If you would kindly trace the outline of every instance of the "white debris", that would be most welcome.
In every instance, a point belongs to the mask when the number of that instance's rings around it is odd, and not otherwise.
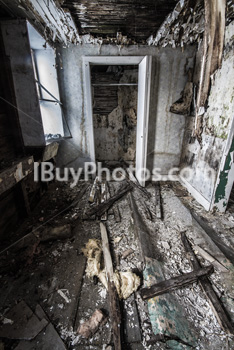
[[[71,301],[61,289],[60,290],[59,288],[58,293],[66,302],[66,303],[70,303]],[[68,291],[66,290],[65,290],[66,292]]]

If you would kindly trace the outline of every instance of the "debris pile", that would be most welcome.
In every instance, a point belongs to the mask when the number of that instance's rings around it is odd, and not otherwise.
[[[84,254],[87,258],[87,262],[86,273],[89,278],[94,278],[92,277],[97,276],[107,290],[108,288],[107,280],[106,275],[106,271],[103,265],[102,245],[100,240],[93,239],[89,239],[88,243],[86,245],[82,250]],[[120,299],[126,299],[134,292],[139,288],[140,284],[140,278],[134,273],[130,271],[123,272],[114,271],[114,282]]]

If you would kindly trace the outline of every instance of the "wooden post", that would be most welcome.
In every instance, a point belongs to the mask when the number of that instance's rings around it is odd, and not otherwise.
[[[205,8],[205,30],[203,38],[203,50],[201,66],[199,83],[197,96],[196,109],[195,129],[194,131],[195,135],[199,135],[199,128],[200,122],[199,111],[200,107],[204,107],[207,100],[210,86],[210,78],[213,73],[221,66],[223,50],[225,29],[225,18],[226,0],[204,0]]]

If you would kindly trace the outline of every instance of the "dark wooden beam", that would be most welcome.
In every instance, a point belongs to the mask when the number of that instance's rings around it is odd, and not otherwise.
[[[29,156],[31,157],[24,158],[15,162],[14,163],[13,165],[4,170],[0,172],[0,194],[4,193],[6,191],[14,186],[23,179],[29,174],[33,172],[34,162],[33,156]]]
[[[199,278],[199,282],[201,286],[209,301],[213,311],[221,327],[227,332],[233,334],[234,332],[234,328],[229,316],[225,310],[221,302],[215,292],[210,281],[209,280],[207,276],[203,276]],[[201,266],[195,254],[194,253],[185,233],[183,232],[182,231],[181,236],[182,242],[189,259],[194,269],[199,269],[202,267]]]
[[[202,59],[200,71],[200,76],[197,96],[196,107],[196,114],[195,133],[199,138],[200,132],[200,124],[199,111],[200,107],[204,107],[207,100],[210,87],[210,78],[213,73],[221,66],[223,51],[224,42],[225,26],[225,20],[226,0],[205,0],[205,30],[203,38],[203,46]]]
[[[91,217],[95,214],[96,214],[100,217],[101,216],[112,207],[113,204],[127,193],[133,189],[133,186],[130,184],[126,184],[128,185],[124,185],[114,196],[99,204],[87,210],[83,218],[85,220]]]
[[[199,277],[204,276],[213,272],[214,270],[213,266],[211,264],[210,266],[203,268],[198,269],[193,271],[189,273],[184,274],[180,276],[173,277],[170,279],[155,284],[148,288],[142,288],[140,292],[141,296],[143,300],[149,299],[162,294],[167,293],[174,290],[182,287],[198,280]]]
[[[102,240],[102,245],[104,260],[105,264],[108,287],[109,302],[110,314],[111,323],[113,335],[114,349],[117,350],[121,350],[121,314],[118,295],[114,282],[114,276],[113,265],[109,246],[109,242],[106,227],[103,223],[100,223],[101,234]]]

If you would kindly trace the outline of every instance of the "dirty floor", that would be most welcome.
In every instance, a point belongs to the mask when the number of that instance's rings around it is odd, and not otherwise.
[[[110,208],[106,224],[114,268],[120,271],[131,271],[141,278],[141,287],[125,300],[121,300],[123,348],[131,350],[156,349],[180,349],[223,350],[234,349],[234,337],[221,327],[206,296],[198,282],[194,282],[163,295],[143,301],[139,291],[142,287],[192,271],[192,266],[181,242],[181,232],[185,232],[192,246],[200,247],[221,263],[214,266],[214,271],[209,277],[212,286],[222,303],[230,318],[234,321],[234,268],[231,253],[228,259],[220,247],[219,242],[233,251],[234,239],[234,214],[230,208],[226,214],[208,213],[193,199],[179,183],[161,183],[162,219],[157,219],[155,207],[155,188],[152,183],[146,187],[152,198],[147,199],[139,189],[134,187],[132,193],[140,222],[136,221],[132,211],[130,194],[125,195]],[[109,309],[107,290],[98,279],[88,277],[85,272],[87,260],[82,251],[89,239],[101,239],[99,219],[81,220],[84,211],[90,206],[88,199],[92,184],[81,181],[77,187],[71,189],[69,184],[53,183],[30,218],[12,235],[2,245],[0,259],[0,338],[0,349],[96,349],[112,349],[113,343],[110,318],[100,326],[95,334],[89,339],[82,338],[77,332],[78,327],[92,316],[95,309],[101,309],[108,317]],[[37,333],[33,327],[31,334],[38,333],[32,338],[28,333],[22,337],[12,336],[13,321],[8,316],[19,303],[28,313],[35,316],[37,321],[46,322],[46,326],[40,325]],[[44,240],[30,234],[71,224],[71,235]],[[28,234],[29,238],[23,246],[13,245],[10,249],[6,247]],[[200,264],[205,267],[211,263],[195,250]],[[204,223],[215,232],[216,242],[207,233]],[[122,183],[110,182],[113,192],[117,193]],[[122,220],[117,223],[113,208],[118,208]],[[85,185],[83,197],[78,197]],[[144,245],[145,238],[151,244]],[[193,212],[199,217],[194,217]]]

